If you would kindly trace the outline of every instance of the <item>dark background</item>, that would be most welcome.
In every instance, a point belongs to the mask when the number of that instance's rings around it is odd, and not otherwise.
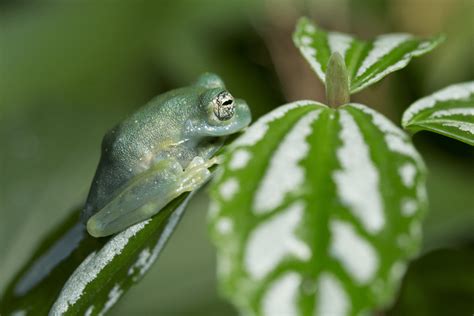
[[[416,99],[450,84],[474,79],[474,0],[409,0],[387,1],[374,0],[268,1],[205,0],[197,1],[96,1],[24,1],[2,0],[0,7],[0,294],[6,283],[30,255],[36,244],[49,230],[85,199],[99,156],[99,145],[104,132],[155,95],[167,90],[188,84],[204,71],[219,73],[234,96],[247,99],[255,118],[286,102],[301,99],[325,100],[323,88],[293,46],[291,36],[295,21],[300,15],[307,15],[324,28],[353,33],[365,39],[385,32],[407,32],[426,37],[443,31],[449,39],[432,53],[412,61],[408,67],[354,96],[353,100],[373,107],[398,123],[404,109]],[[474,149],[466,145],[434,134],[422,133],[414,137],[415,144],[424,156],[430,172],[429,181],[430,210],[425,223],[425,243],[422,255],[409,269],[398,301],[389,315],[471,315],[474,310]],[[110,314],[220,315],[233,313],[233,309],[216,294],[214,252],[207,238],[206,224],[207,198],[201,193],[193,202],[179,228],[159,260],[144,280],[124,297]]]

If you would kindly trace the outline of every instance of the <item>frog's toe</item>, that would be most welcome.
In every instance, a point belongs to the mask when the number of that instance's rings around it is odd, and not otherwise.
[[[180,194],[184,192],[192,191],[198,188],[204,184],[209,179],[211,175],[210,171],[206,168],[201,168],[197,169],[193,169],[189,170],[188,171],[185,176],[182,180],[180,185],[178,189],[178,194]]]
[[[192,172],[192,170],[197,169],[209,168],[216,164],[221,164],[223,160],[222,156],[220,154],[219,156],[215,156],[210,159],[206,160],[199,156],[194,157],[192,161],[190,162],[185,171],[190,172]]]
[[[197,157],[194,157],[187,167],[186,169],[190,169],[195,168],[201,166],[205,164],[205,162],[203,158],[199,156],[195,156]]]
[[[96,220],[92,217],[87,222],[87,231],[90,232],[88,233],[94,237],[103,237],[103,228],[101,224]]]
[[[216,155],[218,156],[214,156],[211,160],[210,158],[209,165],[210,163],[209,167],[215,165],[215,164],[219,165],[223,163],[224,160],[223,155]]]

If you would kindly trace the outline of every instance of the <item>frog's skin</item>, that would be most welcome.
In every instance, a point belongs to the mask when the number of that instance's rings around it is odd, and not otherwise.
[[[233,98],[225,89],[223,81],[215,74],[205,73],[193,85],[170,91],[156,97],[130,117],[116,126],[105,135],[102,144],[102,155],[81,217],[87,222],[87,230],[92,236],[101,237],[117,233],[134,224],[147,219],[157,213],[169,202],[184,192],[193,190],[201,186],[211,176],[208,168],[217,162],[217,158],[210,158],[221,147],[224,137],[244,129],[251,121],[250,111],[245,101]]]

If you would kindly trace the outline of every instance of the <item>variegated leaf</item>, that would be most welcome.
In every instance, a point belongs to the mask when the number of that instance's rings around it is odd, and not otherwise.
[[[110,238],[102,248],[89,254],[76,269],[65,283],[59,295],[50,310],[49,315],[105,315],[119,300],[124,293],[135,283],[141,280],[144,275],[156,260],[181,218],[190,199],[195,192],[190,192],[182,195],[171,202],[155,216],[132,226]]]
[[[14,278],[0,299],[0,315],[105,315],[134,284],[140,281],[158,257],[182,216],[188,202],[195,193],[191,192],[179,196],[152,218],[132,226],[112,237],[94,238],[86,232],[84,224],[78,221],[80,209],[75,212],[63,223],[41,242],[36,253]]]
[[[405,112],[402,119],[402,125],[407,129],[413,132],[422,130],[426,130],[441,134],[461,141],[474,146],[474,81],[456,84],[447,87],[417,101],[410,106]]]
[[[345,105],[336,110],[313,101],[300,101],[280,107],[257,121],[235,142],[213,184],[211,193],[213,198],[209,216],[211,234],[218,251],[218,274],[222,292],[246,315],[357,315],[388,304],[393,298],[409,258],[416,254],[420,244],[421,222],[426,205],[424,164],[407,135],[383,116],[363,105],[353,104]]]
[[[332,53],[337,52],[344,58],[349,76],[351,93],[357,92],[372,84],[377,82],[390,73],[405,67],[413,57],[419,56],[430,51],[443,41],[443,36],[438,36],[427,39],[422,39],[406,33],[396,33],[381,35],[370,41],[364,41],[343,33],[326,31],[316,26],[306,18],[301,18],[298,23],[293,38],[294,42],[317,75],[325,84],[325,76],[327,64]]]

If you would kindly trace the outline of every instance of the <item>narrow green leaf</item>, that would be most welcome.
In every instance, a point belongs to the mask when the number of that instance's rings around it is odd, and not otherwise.
[[[447,87],[417,101],[408,107],[403,116],[402,121],[402,125],[407,129],[413,132],[424,130],[430,131],[453,138],[474,146],[474,81],[456,84]]]
[[[314,101],[300,101],[280,107],[255,123],[234,143],[231,151],[226,155],[221,174],[214,180],[211,192],[213,199],[209,215],[210,230],[213,241],[217,247],[219,280],[222,293],[231,300],[243,314],[268,315],[356,315],[387,305],[392,301],[409,259],[417,253],[421,237],[421,222],[426,206],[424,164],[407,135],[380,114],[362,105],[351,104],[332,109]]]
[[[78,222],[80,209],[72,215],[62,226],[43,241],[34,256],[12,281],[2,299],[1,314],[9,315],[17,312],[26,315],[64,315],[104,315],[132,285],[140,280],[156,259],[182,216],[186,206],[193,193],[181,195],[151,219],[135,225],[120,233],[108,238],[92,238],[85,230],[84,225]]]
[[[425,40],[406,33],[396,33],[381,35],[370,41],[364,41],[343,33],[326,31],[318,27],[306,18],[301,18],[297,24],[293,39],[295,44],[322,82],[326,82],[326,71],[330,56],[336,52],[344,58],[349,75],[351,93],[355,93],[380,80],[388,74],[405,67],[413,57],[417,57],[430,51],[443,41],[444,37],[440,35]]]
[[[5,315],[20,315],[24,314],[47,315],[64,283],[79,264],[91,252],[100,249],[105,244],[105,239],[97,239],[90,237],[78,223],[80,209],[76,209],[69,217],[54,229],[46,237],[39,241],[36,251],[31,258],[12,279],[0,301],[0,314]]]

